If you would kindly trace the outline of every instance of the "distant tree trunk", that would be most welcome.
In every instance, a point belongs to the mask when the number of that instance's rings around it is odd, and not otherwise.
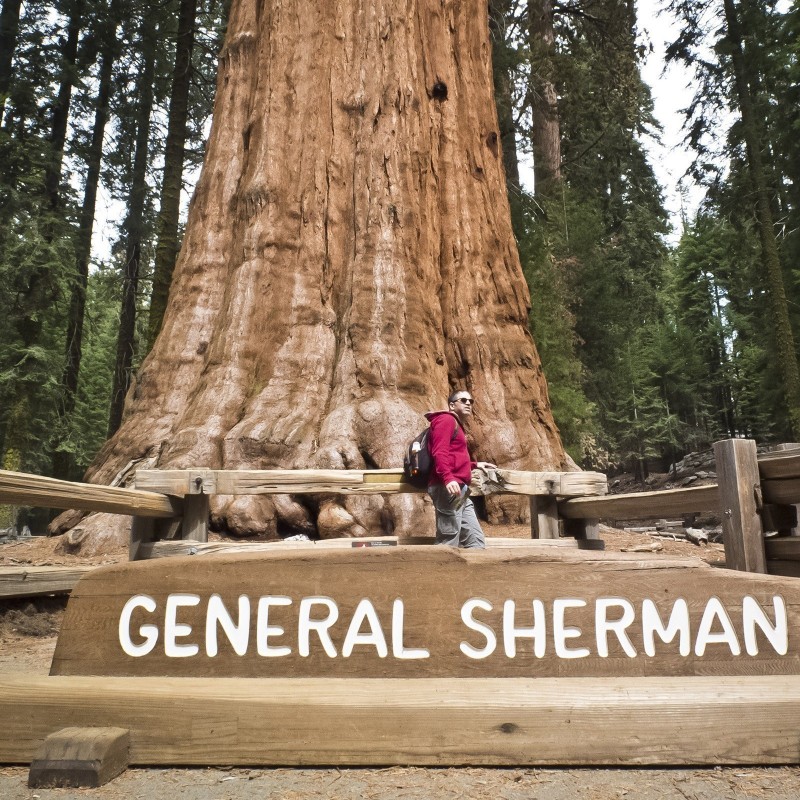
[[[407,441],[423,426],[422,411],[443,407],[451,389],[465,385],[479,401],[470,431],[475,456],[515,469],[564,468],[566,460],[550,410],[545,380],[527,325],[529,298],[511,229],[493,97],[486,5],[478,0],[341,0],[337,3],[234,1],[220,64],[214,116],[204,169],[194,197],[162,329],[129,394],[124,422],[88,471],[90,481],[105,483],[132,461],[147,457],[160,467],[263,468],[333,468],[398,467]],[[302,530],[328,536],[382,531],[419,532],[421,501],[413,496],[302,499],[253,496],[214,499],[215,525],[235,533]],[[527,513],[517,497],[503,496],[486,504],[493,519],[521,519]]]
[[[3,0],[0,12],[0,121],[2,121],[6,101],[10,89],[11,81],[13,55],[16,47],[21,5],[21,0]]]
[[[800,436],[800,375],[793,333],[791,328],[786,293],[774,227],[770,196],[761,150],[763,139],[759,120],[754,111],[750,88],[747,63],[744,57],[742,33],[734,0],[723,0],[736,88],[747,154],[748,166],[756,204],[756,214],[761,245],[765,283],[770,303],[776,348],[776,355],[782,379],[784,397],[787,407],[792,436],[796,441]]]
[[[516,128],[514,120],[514,112],[512,91],[513,83],[508,61],[509,49],[506,39],[506,22],[511,6],[511,0],[489,0],[489,26],[492,44],[493,84],[498,116],[499,130],[505,170],[506,181],[513,218],[521,191],[517,151]]]
[[[119,51],[116,35],[119,12],[119,0],[112,0],[108,13],[108,18],[101,28],[100,63],[98,75],[98,85],[92,136],[86,160],[86,175],[83,200],[78,222],[78,229],[75,242],[75,272],[72,278],[67,324],[64,370],[62,376],[62,398],[59,413],[64,421],[68,420],[74,411],[79,380],[83,338],[83,329],[95,208],[103,154],[103,141],[109,114],[113,67]],[[54,477],[71,478],[73,466],[72,454],[56,448],[53,457]]]
[[[561,180],[561,147],[557,92],[555,82],[555,40],[553,24],[553,0],[528,0],[529,28],[529,44],[531,52],[531,83],[529,100],[532,114],[532,144],[534,163],[534,191],[537,196],[544,196],[550,192],[554,183]]]
[[[124,227],[126,246],[123,276],[121,310],[109,418],[108,435],[113,435],[120,425],[126,394],[130,385],[135,346],[136,306],[142,247],[144,238],[145,222],[144,215],[147,190],[146,176],[147,172],[156,48],[154,15],[146,10],[143,15],[141,44],[142,64],[136,118],[136,131],[133,169],[128,204],[128,209]]]
[[[170,104],[160,208],[157,225],[158,232],[149,320],[148,346],[152,347],[161,326],[179,247],[178,233],[185,144],[187,133],[188,103],[191,80],[191,62],[194,29],[197,12],[197,0],[181,0],[177,36],[176,51]]]
[[[53,106],[50,145],[50,159],[45,172],[45,189],[51,208],[56,209],[60,201],[60,185],[65,144],[67,132],[72,91],[76,80],[76,65],[79,37],[83,22],[84,0],[73,0],[70,6],[66,35],[61,52],[61,71],[58,95]]]

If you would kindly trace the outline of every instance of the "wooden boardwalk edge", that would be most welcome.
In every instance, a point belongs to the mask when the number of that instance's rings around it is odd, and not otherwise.
[[[30,763],[44,738],[66,726],[112,726],[130,729],[130,763],[153,765],[597,765],[788,764],[800,762],[800,676],[594,679],[255,679],[46,677],[0,676],[0,763]]]

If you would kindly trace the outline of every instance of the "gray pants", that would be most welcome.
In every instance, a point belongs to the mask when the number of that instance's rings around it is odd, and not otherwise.
[[[434,504],[436,519],[436,543],[453,547],[484,549],[485,545],[484,535],[476,515],[472,501],[468,497],[460,507],[456,508],[444,485],[436,484],[428,487],[428,492]]]

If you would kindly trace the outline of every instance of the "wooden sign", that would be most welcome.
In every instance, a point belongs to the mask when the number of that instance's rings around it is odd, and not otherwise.
[[[530,547],[465,552],[430,546],[418,546],[179,557],[99,568],[81,579],[70,598],[52,666],[52,675],[243,677],[483,678],[799,674],[800,670],[800,581],[715,569],[698,560]]]

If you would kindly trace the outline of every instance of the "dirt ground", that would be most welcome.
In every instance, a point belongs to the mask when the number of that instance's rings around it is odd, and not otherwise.
[[[172,800],[178,798],[189,800],[305,800],[315,798],[330,800],[472,800],[611,800],[618,797],[628,800],[735,800],[754,798],[797,800],[800,796],[800,767],[711,767],[695,769],[485,768],[445,768],[392,767],[380,769],[283,769],[272,768],[130,769],[105,786],[97,789],[31,789],[27,787],[28,767],[22,766],[0,766],[0,800],[63,800],[92,797],[101,800]],[[0,602],[0,675],[11,672],[48,673],[65,602],[63,597]],[[722,544],[695,545],[689,542],[602,527],[601,534],[609,551],[652,552],[655,559],[662,555],[688,555],[702,558],[715,565],[725,565]],[[87,559],[58,554],[52,539],[39,538],[0,545],[0,564],[85,564]],[[487,535],[525,537],[530,535],[528,526],[488,526]],[[124,560],[128,555],[124,549],[91,561],[97,564]]]

